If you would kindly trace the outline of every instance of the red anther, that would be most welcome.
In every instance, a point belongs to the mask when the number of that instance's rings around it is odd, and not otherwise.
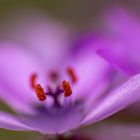
[[[73,68],[72,67],[68,67],[67,70],[67,72],[71,79],[72,83],[76,83],[77,82],[77,78]]]
[[[64,91],[64,96],[67,97],[71,95],[72,94],[72,90],[70,85],[69,82],[68,83],[65,79],[62,83],[62,87]]]
[[[39,100],[42,101],[46,100],[46,95],[43,88],[42,88],[40,84],[37,84],[35,90],[36,88],[36,94]]]
[[[31,86],[34,90],[36,88],[36,84],[37,74],[33,73],[31,76],[31,81],[30,79],[31,83]]]

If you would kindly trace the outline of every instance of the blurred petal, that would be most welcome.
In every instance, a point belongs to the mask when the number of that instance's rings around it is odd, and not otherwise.
[[[103,39],[99,41],[102,43],[98,44],[99,43],[95,44],[97,47],[101,46],[99,47],[101,48],[97,49],[99,55],[106,59],[109,63],[116,67],[117,69],[125,74],[132,75],[139,73],[140,69],[139,60],[137,54],[134,52],[138,51],[136,52],[140,51],[133,48],[129,48],[129,45],[131,45],[126,43],[126,42],[118,40],[113,40],[106,38]]]
[[[83,117],[83,116],[82,112],[79,111],[77,107],[73,106],[75,107],[64,109],[65,110],[60,109],[56,110],[50,110],[45,112],[41,114],[32,115],[28,116],[22,116],[20,119],[24,124],[28,126],[33,128],[33,130],[38,131],[44,134],[59,134],[64,133],[78,127],[79,126],[81,121]]]
[[[23,111],[31,112],[30,111],[30,103],[32,103],[37,100],[30,85],[30,77],[33,72],[35,72],[39,74],[41,73],[43,68],[42,63],[39,63],[37,59],[38,58],[33,57],[33,55],[29,50],[27,51],[24,49],[23,49],[18,45],[12,43],[6,42],[0,42],[0,66],[1,64],[0,73],[0,98],[2,99],[8,104],[15,109],[22,112]]]
[[[100,102],[100,103],[93,107],[93,111],[87,116],[83,122],[84,123],[91,123],[99,121],[125,108],[129,105],[139,100],[140,98],[140,93],[139,95],[140,87],[140,74],[138,74],[130,79],[130,80],[126,82],[121,86],[115,90],[113,91],[103,99]]]
[[[127,41],[131,44],[135,46],[135,48],[139,48],[138,45],[139,47],[139,42],[140,36],[139,38],[140,32],[140,22],[138,18],[137,16],[136,18],[136,14],[132,13],[123,7],[119,6],[116,6],[112,8],[106,13],[105,18],[105,24],[108,29],[110,35],[111,34],[115,34],[119,36],[123,39]],[[130,47],[132,47],[131,45]]]
[[[26,131],[24,130],[29,130],[29,127],[28,127],[20,122],[17,118],[17,117],[8,113],[0,112],[0,128],[2,128],[12,130],[19,130],[24,131],[22,130]]]
[[[88,49],[86,48],[80,49],[79,47],[78,53],[74,52],[70,58],[70,66],[73,66],[74,69],[77,77],[77,82],[73,87],[73,98],[79,99],[80,98],[85,99],[89,101],[88,99],[91,99],[91,97],[95,99],[100,96],[103,92],[108,86],[109,81],[111,80],[114,69],[111,69],[111,66],[99,56],[95,54],[93,49],[92,48]],[[91,92],[94,88],[94,92],[92,95]]]
[[[26,47],[30,47],[38,54],[44,59],[41,60],[47,62],[51,62],[51,66],[55,65],[61,58],[66,52],[70,45],[71,37],[70,39],[72,30],[67,27],[66,27],[61,23],[58,21],[53,19],[48,16],[44,16],[42,15],[44,14],[39,11],[35,10],[21,10],[10,14],[10,21],[6,22],[9,23],[6,27],[5,34],[6,39],[8,38],[25,45]],[[12,24],[12,20],[13,22],[15,24]],[[47,67],[49,67],[48,64]]]
[[[106,24],[105,25],[106,30],[104,30],[104,38],[100,40],[100,43],[94,44],[98,48],[98,53],[106,59],[117,68],[127,74],[132,75],[136,74],[140,72],[140,62],[139,58],[140,44],[139,42],[140,38],[140,21],[139,21],[131,14],[124,9],[120,7],[114,7],[114,8],[108,11],[105,16],[105,20],[104,20]]]

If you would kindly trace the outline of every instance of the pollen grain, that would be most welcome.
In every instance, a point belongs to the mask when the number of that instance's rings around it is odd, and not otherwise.
[[[42,101],[46,100],[46,95],[43,88],[42,88],[40,84],[37,84],[36,87],[36,94],[39,100]]]
[[[62,83],[62,87],[64,92],[64,96],[67,97],[71,95],[72,94],[72,90],[70,85],[69,82],[68,83],[65,79]]]

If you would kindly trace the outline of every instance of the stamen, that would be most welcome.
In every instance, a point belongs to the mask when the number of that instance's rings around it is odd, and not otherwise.
[[[69,82],[68,83],[65,79],[62,83],[62,87],[64,91],[64,96],[67,97],[71,95],[72,94],[72,90],[70,85]]]
[[[62,85],[60,86],[58,82],[59,82],[58,79],[59,81],[59,76],[57,71],[52,71],[49,73],[49,77],[53,85],[56,84],[56,88],[54,91],[50,86],[46,86],[48,87],[48,91],[46,93],[43,88],[40,84],[37,83],[37,74],[35,73],[32,74],[30,80],[30,82],[31,86],[36,93],[36,95],[38,99],[38,100],[43,101],[47,99],[47,96],[51,96],[54,100],[54,104],[58,106],[62,106],[59,103],[59,95],[63,93],[65,97],[69,97],[72,93],[72,89],[70,85],[70,83],[65,80],[62,81]],[[75,83],[77,82],[77,78],[73,68],[72,67],[68,67],[67,69],[67,73],[70,78],[71,82],[71,83]]]
[[[36,88],[36,84],[37,74],[33,73],[31,76],[31,81],[30,79],[31,83],[31,86],[34,90]]]
[[[67,70],[67,72],[71,79],[72,83],[76,83],[77,81],[77,77],[75,73],[73,68],[72,67],[68,67]]]
[[[39,100],[42,101],[46,100],[46,95],[43,88],[42,88],[40,84],[37,84],[35,90],[36,88],[36,94]]]

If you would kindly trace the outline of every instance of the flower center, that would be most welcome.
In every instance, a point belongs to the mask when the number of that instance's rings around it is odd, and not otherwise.
[[[75,84],[77,82],[77,78],[73,68],[72,67],[68,67],[66,70],[68,77],[69,75],[70,82],[66,81],[68,80],[64,80],[59,84],[61,85],[56,86],[55,90],[52,90],[51,86],[47,86],[47,91],[45,91],[43,87],[42,88],[41,84],[38,84],[37,81],[37,74],[33,73],[32,75],[31,73],[30,82],[31,86],[33,90],[34,90],[39,101],[44,101],[48,98],[46,97],[49,96],[53,97],[55,105],[59,105],[60,106],[58,99],[58,96],[63,93],[64,97],[68,97],[72,95],[72,89],[70,83],[73,84]],[[51,82],[56,83],[57,80],[58,82],[59,77],[58,73],[54,71],[51,71],[50,75],[49,73],[49,78]]]

